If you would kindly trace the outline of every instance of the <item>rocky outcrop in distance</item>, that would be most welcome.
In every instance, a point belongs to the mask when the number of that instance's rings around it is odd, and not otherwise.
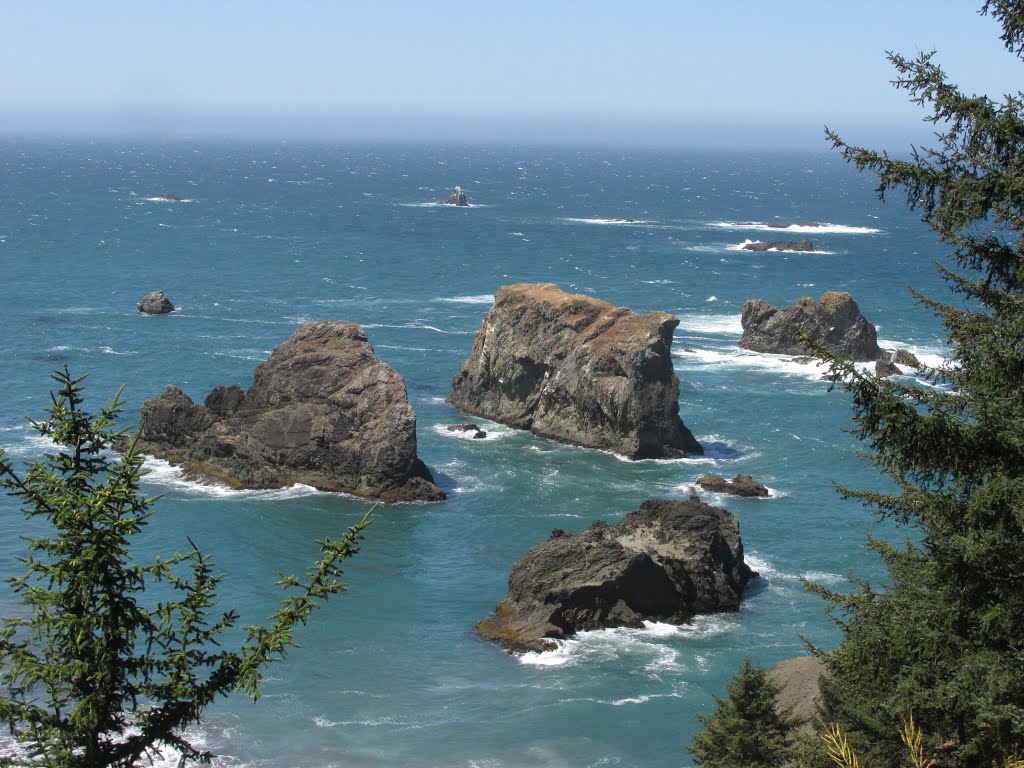
[[[796,304],[780,310],[761,299],[748,300],[743,305],[741,321],[743,332],[738,345],[748,350],[778,354],[801,355],[812,351],[801,338],[804,334],[813,342],[821,344],[828,352],[845,359],[859,361],[876,361],[884,352],[878,347],[876,328],[863,316],[849,292],[825,292],[817,303],[810,297],[801,298]]]
[[[807,239],[796,241],[777,241],[765,242],[757,241],[744,243],[741,249],[760,252],[771,250],[811,252],[815,251],[812,241]]]
[[[500,288],[477,336],[471,354],[453,380],[453,391],[447,402],[465,412],[563,442],[616,452],[632,459],[673,458],[704,452],[678,414],[679,382],[673,371],[670,349],[677,318],[661,311],[643,315],[598,299],[565,293],[552,283],[511,285]]]
[[[446,426],[446,430],[450,432],[467,434],[472,433],[472,439],[483,439],[487,437],[487,432],[478,425],[466,423],[467,424],[454,424]]]
[[[769,490],[766,486],[747,475],[737,475],[732,480],[728,480],[718,475],[709,473],[701,476],[696,482],[699,487],[708,492],[720,493],[745,497],[769,497]]]
[[[692,498],[688,500],[649,500],[614,525],[599,521],[576,534],[555,529],[550,540],[535,546],[511,568],[507,598],[498,604],[493,614],[476,625],[476,634],[513,652],[550,650],[558,645],[554,641],[580,631],[614,627],[639,627],[646,620],[683,624],[697,614],[738,610],[745,585],[755,574],[744,561],[738,522],[729,512]]]
[[[183,467],[190,475],[220,481],[232,486],[259,489],[304,484],[326,491],[344,492],[388,502],[441,500],[446,497],[416,453],[416,419],[401,375],[377,358],[360,325],[346,322],[326,321],[303,324],[255,370],[253,384],[246,393],[239,386],[215,387],[200,407],[176,386],[169,385],[161,396],[145,401],[141,414],[139,450]]]
[[[441,204],[468,207],[469,203],[465,193],[460,186],[456,186],[450,196],[441,202]]]
[[[154,198],[155,200],[166,201],[172,201],[179,202],[183,199],[173,194],[167,193],[163,193],[158,195]]]
[[[167,314],[175,311],[175,307],[165,295],[163,291],[153,291],[144,295],[138,303],[138,311],[145,314]]]

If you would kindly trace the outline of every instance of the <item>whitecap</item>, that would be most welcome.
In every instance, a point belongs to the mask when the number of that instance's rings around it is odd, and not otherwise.
[[[477,295],[472,295],[449,297],[438,297],[431,300],[434,302],[473,304],[491,304],[494,300],[494,294],[481,294]]]
[[[809,356],[775,355],[738,349],[733,351],[684,348],[672,351],[672,356],[691,366],[712,366],[725,369],[736,368],[746,368],[800,377],[812,380],[820,380],[828,371],[828,366]],[[871,370],[873,363],[857,364],[862,370]]]
[[[738,314],[732,315],[710,315],[692,314],[679,317],[679,329],[692,332],[714,334],[724,334],[738,336],[742,335],[742,315]]]
[[[148,197],[146,198],[141,198],[145,201],[163,203],[191,203],[196,201],[193,199],[187,199],[183,198],[176,200],[158,197]]]
[[[402,325],[384,324],[367,324],[363,325],[364,329],[384,328],[397,329],[424,330],[449,335],[475,335],[476,331],[448,331],[423,323],[407,323]]]
[[[645,225],[654,224],[657,222],[650,220],[641,220],[625,218],[595,218],[562,217],[562,220],[567,222],[593,224],[612,225]]]
[[[708,297],[705,301],[706,302],[714,302],[718,300],[716,296],[713,295]]]
[[[499,440],[514,434],[518,431],[506,426],[491,422],[476,425],[487,434],[482,438],[475,438],[475,432],[459,430],[451,431],[447,429],[448,424],[442,423],[433,425],[432,430],[436,433],[443,436],[463,440],[469,440],[475,442],[486,442]]]
[[[813,225],[796,223],[785,226],[771,226],[764,222],[713,222],[711,226],[728,229],[751,230],[778,232],[820,233],[837,234],[874,234],[881,233],[880,229],[868,227],[862,227],[828,223],[813,224]]]
[[[644,284],[659,285],[669,284],[673,284],[674,281],[667,279],[657,279],[655,280],[641,280],[640,282]]]
[[[320,491],[308,485],[296,484],[283,488],[266,490],[236,489],[221,483],[191,480],[186,477],[182,469],[162,459],[146,456],[144,466],[146,473],[145,478],[147,482],[166,487],[191,495],[215,498],[237,498],[246,497],[270,501],[280,501],[318,495],[337,495],[348,496],[348,494],[336,494],[332,492]]]

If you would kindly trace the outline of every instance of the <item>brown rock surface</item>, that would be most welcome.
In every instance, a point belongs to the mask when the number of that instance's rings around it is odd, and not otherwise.
[[[323,490],[344,492],[387,501],[440,500],[446,497],[416,453],[416,417],[408,401],[404,381],[396,371],[378,360],[361,327],[353,323],[328,321],[303,324],[288,340],[275,348],[267,362],[257,366],[252,387],[245,393],[238,386],[214,388],[201,407],[171,384],[160,397],[145,401],[142,411],[139,450],[185,467],[189,472],[245,488],[276,488],[301,483]]]
[[[760,352],[795,355],[807,354],[812,350],[801,341],[801,334],[807,334],[811,340],[820,343],[831,353],[846,359],[860,361],[874,361],[883,355],[882,350],[878,347],[876,329],[862,314],[850,294],[845,292],[826,292],[817,303],[809,297],[801,298],[798,303],[780,310],[761,299],[748,300],[744,303],[741,320],[743,333],[738,345],[743,348]]]
[[[697,480],[697,484],[706,491],[748,497],[765,497],[769,496],[768,488],[748,475],[737,475],[731,480],[727,480],[721,476],[709,473],[702,476]]]
[[[691,499],[687,501],[648,500],[613,526],[599,521],[577,534],[556,530],[550,540],[532,548],[511,570],[507,599],[498,604],[494,614],[476,625],[477,634],[515,652],[552,649],[554,640],[579,631],[619,626],[638,627],[645,620],[683,623],[696,614],[738,610],[745,584],[754,574],[744,561],[737,519],[726,511]]]
[[[474,343],[472,352],[455,378],[448,402],[466,412],[564,442],[617,452],[633,459],[675,457],[704,453],[702,448],[678,416],[678,383],[669,353],[677,318],[662,311],[644,315],[593,298],[565,293],[552,283],[506,285],[499,290]]]
[[[826,673],[825,663],[813,656],[807,655],[782,660],[771,667],[768,672],[769,676],[780,688],[777,710],[783,712],[789,710],[804,722],[797,733],[813,733],[814,720],[821,700],[820,677]]]

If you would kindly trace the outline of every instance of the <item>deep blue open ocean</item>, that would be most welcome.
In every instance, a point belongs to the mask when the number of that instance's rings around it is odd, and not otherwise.
[[[903,535],[876,523],[871,511],[841,499],[832,486],[885,487],[850,435],[850,397],[820,380],[819,368],[737,349],[743,301],[758,296],[780,306],[830,290],[849,290],[888,347],[906,347],[933,364],[944,355],[942,328],[906,291],[909,283],[931,295],[945,295],[932,263],[942,252],[899,196],[882,204],[869,177],[858,176],[837,154],[451,146],[350,146],[288,143],[18,140],[0,139],[0,443],[21,458],[46,449],[25,421],[45,414],[52,371],[65,363],[87,378],[93,409],[125,385],[128,422],[136,421],[141,403],[174,382],[199,403],[216,384],[249,386],[254,368],[304,320],[339,319],[362,323],[379,357],[403,374],[418,421],[418,451],[450,498],[445,503],[381,507],[358,556],[345,565],[348,590],[315,615],[286,662],[271,668],[261,701],[224,699],[192,733],[226,766],[321,767],[688,766],[688,742],[744,656],[765,665],[802,652],[805,639],[830,649],[839,637],[820,600],[802,589],[801,576],[841,589],[850,570],[877,582],[885,577],[865,535]],[[695,460],[628,462],[610,454],[564,446],[487,422],[488,440],[470,440],[445,431],[445,424],[468,420],[443,402],[499,285],[545,281],[643,312],[665,310],[680,318],[672,347],[683,419],[707,450]],[[597,519],[616,521],[650,497],[686,498],[696,477],[705,472],[750,474],[773,489],[769,499],[706,498],[738,516],[748,561],[758,571],[739,613],[695,618],[692,624],[585,633],[550,654],[513,657],[473,636],[473,626],[505,596],[510,565],[555,528],[579,530]],[[301,487],[272,491],[235,491],[189,483],[165,464],[151,461],[145,491],[164,495],[138,549],[140,558],[186,549],[188,535],[226,571],[220,605],[239,609],[243,624],[261,622],[273,609],[277,574],[301,572],[317,555],[316,538],[339,535],[370,506],[362,500]],[[0,576],[17,573],[23,535],[39,531],[7,496],[0,501]],[[817,253],[748,252],[738,248],[746,239],[813,239]],[[142,316],[135,307],[143,293],[163,289],[179,310],[168,316]],[[824,222],[812,233],[757,229],[753,222]],[[457,183],[467,190],[472,208],[436,206]],[[16,610],[9,594],[2,594],[0,610]],[[178,195],[181,203],[153,199],[162,192]]]

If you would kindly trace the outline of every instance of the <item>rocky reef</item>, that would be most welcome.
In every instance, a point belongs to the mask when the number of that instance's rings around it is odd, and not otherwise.
[[[767,242],[757,241],[744,243],[741,249],[761,252],[770,250],[785,251],[790,251],[813,252],[815,249],[812,241],[807,239],[796,241],[775,241]]]
[[[453,380],[453,391],[447,402],[466,412],[568,443],[616,452],[632,459],[678,457],[704,452],[678,415],[679,382],[673,371],[670,348],[677,318],[661,311],[643,315],[598,299],[565,293],[552,283],[507,285],[499,290],[476,338],[471,354]]]
[[[555,648],[554,641],[580,631],[612,627],[639,627],[646,620],[683,624],[697,614],[738,610],[745,585],[755,575],[744,561],[737,519],[727,511],[702,503],[694,497],[689,500],[649,500],[614,525],[599,521],[577,534],[556,530],[549,541],[534,546],[511,570],[507,598],[498,604],[494,613],[476,626],[478,635],[516,653]]]
[[[151,291],[144,295],[137,305],[139,312],[146,314],[166,314],[175,311],[175,307],[165,295],[163,291]]]
[[[385,501],[438,501],[446,497],[416,453],[416,417],[408,401],[404,380],[396,371],[378,360],[360,325],[335,320],[302,324],[287,341],[275,347],[266,363],[258,365],[248,393],[237,386],[215,387],[200,407],[176,386],[169,385],[161,396],[146,401],[141,411],[139,450],[184,467],[191,474],[246,488],[276,488],[301,483],[323,490],[344,492]]]
[[[755,480],[749,475],[738,474],[730,481],[718,475],[709,473],[700,477],[697,481],[697,485],[705,491],[747,497],[768,497],[770,492],[766,486]]]
[[[441,202],[441,204],[468,207],[469,203],[465,193],[460,186],[456,186],[450,196]]]
[[[796,304],[780,310],[761,299],[748,300],[743,305],[741,322],[743,330],[738,346],[754,351],[778,354],[804,355],[811,351],[801,338],[804,334],[834,355],[854,361],[875,361],[884,354],[877,344],[876,328],[863,316],[849,292],[829,292],[824,293],[818,302],[808,297],[801,298]]]

